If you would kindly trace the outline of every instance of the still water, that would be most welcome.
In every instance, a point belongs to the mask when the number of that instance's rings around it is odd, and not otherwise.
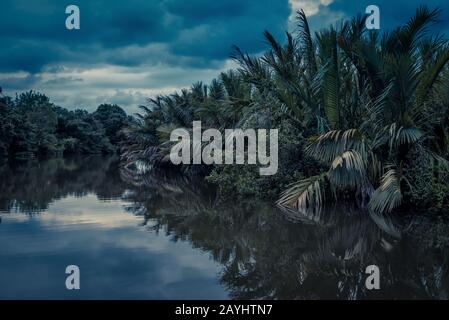
[[[447,299],[449,290],[449,226],[444,221],[422,217],[379,217],[349,208],[329,208],[323,212],[300,215],[282,212],[272,205],[258,201],[222,201],[210,186],[180,176],[154,175],[136,176],[119,169],[117,158],[85,157],[69,159],[55,159],[0,166],[0,299],[368,299],[397,299],[410,298]],[[81,289],[68,291],[65,286],[67,265],[77,265],[81,271]],[[366,290],[366,267],[373,264],[380,268],[380,290]]]

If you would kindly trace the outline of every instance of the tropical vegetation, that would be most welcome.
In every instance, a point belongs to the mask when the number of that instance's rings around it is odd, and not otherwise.
[[[12,97],[0,96],[0,158],[22,158],[76,154],[100,154],[113,153],[120,149],[123,167],[134,172],[142,169],[155,171],[168,170],[205,179],[217,186],[222,197],[274,199],[279,206],[288,212],[318,211],[331,202],[351,202],[372,212],[382,213],[414,207],[443,212],[449,208],[449,41],[431,29],[438,21],[442,11],[421,6],[407,23],[391,31],[366,30],[364,16],[358,16],[349,21],[343,21],[312,34],[304,11],[297,12],[297,29],[293,32],[287,32],[285,42],[277,40],[267,30],[264,34],[269,49],[261,55],[249,55],[236,46],[230,57],[239,65],[236,69],[223,72],[208,85],[200,82],[173,94],[156,96],[132,119],[117,105],[102,104],[93,114],[81,109],[71,111],[54,105],[47,96],[31,91]],[[257,165],[246,165],[243,171],[240,165],[189,165],[175,166],[168,160],[171,147],[170,134],[174,128],[191,128],[194,120],[201,120],[203,129],[214,128],[221,130],[235,128],[275,128],[279,130],[279,172],[272,176],[260,176]]]
[[[407,23],[391,31],[382,32],[365,29],[365,17],[358,16],[349,21],[344,21],[312,34],[304,11],[297,12],[297,31],[286,34],[286,43],[281,43],[267,31],[264,35],[270,49],[262,55],[252,56],[245,53],[239,48],[234,48],[232,57],[239,65],[238,69],[223,73],[208,85],[200,82],[179,92],[150,99],[150,106],[143,107],[137,121],[124,131],[126,139],[122,150],[122,160],[126,167],[139,163],[149,168],[171,167],[168,157],[170,149],[169,132],[174,128],[190,128],[193,120],[201,120],[204,128],[279,128],[279,173],[273,176],[260,178],[256,169],[249,166],[242,171],[240,166],[204,165],[188,165],[178,169],[187,174],[200,175],[217,185],[224,195],[241,196],[278,197],[277,204],[286,210],[295,211],[319,210],[327,203],[334,201],[353,201],[373,212],[383,213],[413,205],[440,210],[449,208],[449,159],[449,41],[432,31],[432,25],[438,22],[441,10],[421,6]]]
[[[24,158],[76,154],[103,154],[116,152],[121,138],[121,129],[131,121],[123,109],[116,105],[101,104],[93,114],[85,110],[77,110],[71,111],[54,105],[46,95],[31,91],[17,95],[14,99],[7,96],[0,97],[0,158]]]

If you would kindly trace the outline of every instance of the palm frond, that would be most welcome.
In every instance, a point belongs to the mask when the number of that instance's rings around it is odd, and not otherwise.
[[[307,146],[306,151],[307,154],[317,159],[330,164],[336,157],[342,154],[347,150],[352,149],[361,153],[363,148],[363,135],[356,129],[350,129],[345,131],[341,130],[332,130],[313,139],[311,144]]]
[[[320,38],[321,54],[322,58],[326,59],[327,63],[321,67],[324,74],[322,78],[321,89],[323,96],[324,110],[330,124],[333,129],[340,129],[342,125],[342,117],[340,99],[340,88],[341,90],[340,82],[341,78],[337,42],[337,33],[334,29],[329,32],[323,33]]]
[[[362,156],[356,151],[352,150],[348,150],[334,159],[331,165],[331,167],[328,173],[328,178],[332,185],[341,188],[361,188],[368,183],[367,177],[366,166],[365,162]]]
[[[400,177],[396,169],[390,168],[382,177],[380,186],[375,191],[370,200],[369,205],[370,209],[377,213],[388,213],[399,206],[402,201],[402,194],[400,184]]]
[[[416,104],[417,108],[421,107],[422,103],[424,103],[431,92],[433,87],[439,78],[442,72],[446,66],[449,61],[449,47],[445,47],[437,53],[438,55],[435,60],[431,65],[427,67],[426,71],[421,76],[421,80],[419,85],[417,89],[417,100]]]
[[[304,11],[302,9],[299,11],[297,11],[297,16],[298,26],[297,24],[298,29],[299,39],[302,45],[301,49],[303,54],[305,58],[305,64],[307,65],[309,77],[312,78],[314,77],[317,71],[317,64],[314,45],[310,29],[307,18]]]
[[[419,129],[415,127],[409,127],[409,128],[401,126],[396,123],[394,123],[385,128],[384,131],[387,131],[386,135],[388,136],[389,145],[390,149],[390,153],[398,148],[403,145],[411,145],[419,141],[425,134]]]
[[[431,10],[426,6],[420,6],[416,11],[414,16],[406,23],[406,25],[398,28],[393,32],[385,35],[382,46],[389,53],[400,54],[409,52],[418,46],[416,45],[428,31],[428,27],[433,23],[437,22],[438,17],[441,13],[441,9],[435,9]]]
[[[280,198],[277,202],[277,205],[284,207],[288,207],[293,208],[297,210],[309,210],[307,209],[319,210],[322,206],[324,202],[325,196],[325,192],[323,183],[326,179],[326,173],[320,175],[307,178],[298,182],[294,184],[288,189],[282,193]]]

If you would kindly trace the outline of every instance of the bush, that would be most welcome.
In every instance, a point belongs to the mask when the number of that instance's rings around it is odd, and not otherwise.
[[[449,172],[448,168],[434,165],[435,161],[430,155],[423,153],[420,148],[413,148],[408,155],[408,164],[405,168],[405,175],[411,186],[405,186],[406,188],[404,195],[411,208],[424,209],[433,212],[445,210],[449,210]]]

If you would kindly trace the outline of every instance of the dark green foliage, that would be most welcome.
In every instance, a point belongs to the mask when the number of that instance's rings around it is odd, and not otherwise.
[[[117,105],[101,104],[93,114],[93,117],[102,124],[103,128],[105,128],[105,134],[113,145],[118,145],[122,139],[122,135],[121,130],[126,123],[131,120],[124,110]]]
[[[275,176],[260,177],[253,166],[214,166],[202,172],[227,195],[272,197],[284,190],[277,204],[288,210],[317,210],[329,200],[353,200],[375,212],[389,212],[407,204],[431,205],[440,211],[446,206],[449,146],[449,43],[445,38],[430,34],[428,27],[437,22],[440,11],[421,6],[406,24],[390,32],[379,33],[365,29],[365,18],[361,16],[331,26],[312,35],[304,12],[298,12],[296,33],[287,33],[286,41],[283,45],[268,32],[264,34],[270,49],[260,56],[251,56],[236,47],[231,57],[240,65],[237,70],[222,74],[209,85],[197,83],[190,88],[171,95],[157,97],[127,132],[122,156],[126,164],[144,162],[152,168],[169,163],[168,156],[170,149],[169,133],[172,129],[181,127],[190,128],[193,120],[201,120],[204,128],[253,128],[279,128],[279,171]],[[192,172],[184,166],[182,170]]]
[[[130,119],[122,109],[116,105],[101,105],[94,114],[83,110],[70,111],[56,106],[50,102],[49,98],[44,95],[30,91],[19,95],[14,98],[0,97],[0,157],[24,158],[70,154],[103,154],[115,152],[121,138],[120,133],[121,129],[129,123]]]
[[[449,212],[449,172],[446,168],[433,165],[434,159],[428,155],[424,153],[419,148],[415,148],[408,154],[407,165],[404,170],[404,175],[411,184],[405,186],[405,192],[404,196],[413,207],[418,208],[426,209],[429,211],[436,211]]]
[[[241,165],[226,166],[228,165],[215,166],[207,180],[216,184],[221,192],[223,196],[237,196],[241,198],[251,196],[274,199],[289,185],[306,175],[315,174],[320,168],[319,162],[304,156],[303,149],[304,139],[298,129],[288,120],[283,120],[273,117],[271,121],[280,123],[274,126],[279,128],[279,152],[278,156],[279,164],[278,171],[275,175],[269,176],[260,176],[258,165],[244,165],[244,171]]]

